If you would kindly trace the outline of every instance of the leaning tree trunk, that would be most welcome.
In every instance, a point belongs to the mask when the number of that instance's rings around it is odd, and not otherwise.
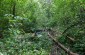
[[[57,41],[55,41],[57,40],[52,37],[55,36],[50,34],[52,33],[48,32],[48,36],[52,39],[55,44],[55,49],[54,50],[56,49],[56,45],[57,46],[63,50],[69,55],[80,55],[71,51],[59,42]],[[54,52],[55,52],[56,51],[54,51]],[[56,53],[56,55],[57,55],[57,54]]]

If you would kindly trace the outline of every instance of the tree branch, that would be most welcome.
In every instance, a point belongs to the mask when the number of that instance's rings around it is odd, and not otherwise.
[[[67,31],[75,26],[80,25],[84,23],[85,23],[85,20],[84,22],[82,21],[78,21],[78,22],[71,25],[64,30],[62,34],[66,33]]]

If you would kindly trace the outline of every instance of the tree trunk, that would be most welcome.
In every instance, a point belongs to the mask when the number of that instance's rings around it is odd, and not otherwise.
[[[16,11],[16,3],[14,1],[13,6],[13,11],[12,9],[13,19],[15,17]]]

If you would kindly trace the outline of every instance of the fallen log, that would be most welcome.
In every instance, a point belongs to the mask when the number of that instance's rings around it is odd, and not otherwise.
[[[48,34],[49,36],[55,44],[67,53],[67,54],[72,55],[80,55],[76,53],[75,53],[71,51],[59,42],[57,40],[56,42],[56,38],[55,40],[52,35],[50,35],[49,31]]]

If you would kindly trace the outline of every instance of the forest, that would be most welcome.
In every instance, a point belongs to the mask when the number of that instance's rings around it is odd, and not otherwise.
[[[85,0],[0,0],[0,55],[85,55]]]

